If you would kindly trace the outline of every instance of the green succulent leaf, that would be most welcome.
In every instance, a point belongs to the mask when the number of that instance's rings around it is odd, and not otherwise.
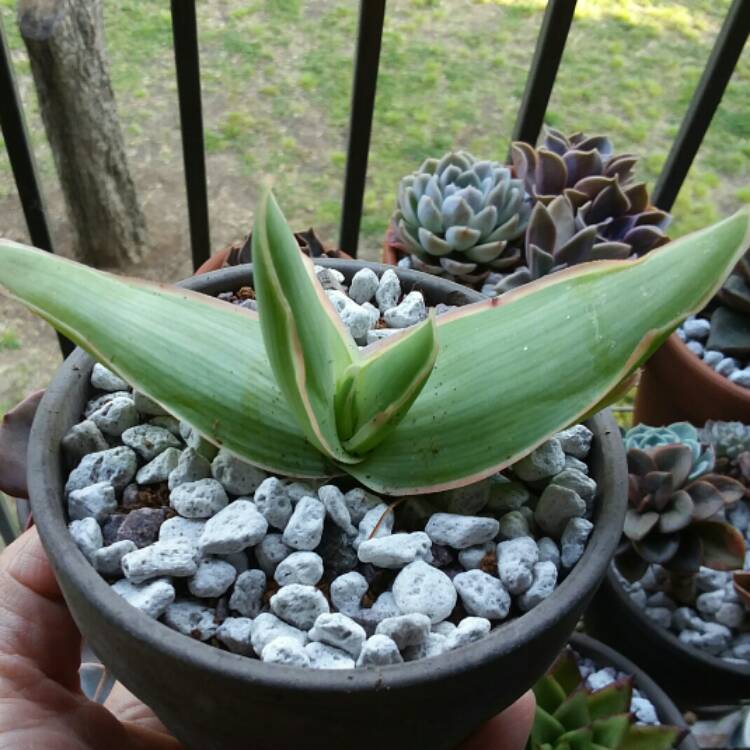
[[[640,725],[632,725],[619,746],[617,750],[669,750],[675,746],[682,733],[679,728],[669,725],[652,726]]]
[[[586,698],[587,708],[592,720],[600,719],[618,714],[627,713],[629,709],[632,695],[632,680],[624,679],[610,684],[603,688],[588,694]]]
[[[565,727],[553,716],[537,705],[532,728],[531,741],[535,744],[543,745],[547,743],[555,744],[558,737],[565,732]]]
[[[569,731],[562,735],[558,740],[558,747],[562,744],[566,745],[572,750],[588,750],[592,739],[592,730],[587,727],[583,727]]]
[[[570,649],[565,649],[558,657],[550,669],[548,674],[561,686],[565,696],[575,691],[582,684],[582,678],[575,655]]]
[[[587,695],[583,690],[579,690],[568,696],[564,702],[557,708],[553,715],[565,728],[567,732],[586,726],[590,722],[592,717],[589,711],[587,699]]]
[[[563,689],[560,684],[551,674],[547,674],[538,680],[533,687],[533,691],[536,699],[537,705],[549,713],[554,713],[564,701],[566,697],[566,693]]]
[[[626,735],[632,722],[631,714],[625,713],[613,715],[593,721],[591,725],[593,742],[604,747],[611,748],[618,748],[623,739]]]

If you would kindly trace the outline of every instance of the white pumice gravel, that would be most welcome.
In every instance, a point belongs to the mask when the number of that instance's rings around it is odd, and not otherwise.
[[[71,468],[65,487],[71,536],[114,591],[142,611],[186,635],[249,658],[314,669],[378,668],[420,658],[436,657],[485,637],[493,625],[518,616],[553,593],[560,580],[572,573],[586,546],[598,492],[586,462],[594,437],[584,425],[574,425],[556,435],[506,471],[467,487],[444,491],[432,497],[417,496],[391,509],[394,500],[335,477],[327,482],[273,476],[220,449],[143,394],[133,392],[116,376],[97,366],[85,412],[63,439],[63,450]],[[427,316],[425,300],[419,289],[403,289],[393,272],[360,271],[352,288],[336,269],[321,269],[318,277],[360,345],[397,333]],[[713,614],[692,610],[685,637],[737,660],[750,653],[750,643],[734,646],[727,636],[742,613],[734,592],[707,580],[700,606]],[[644,608],[675,621],[677,609],[642,589]],[[451,307],[438,305],[438,315]]]
[[[128,390],[128,384],[111,370],[99,363],[95,363],[90,378],[90,382],[93,387],[99,390],[108,392]]]

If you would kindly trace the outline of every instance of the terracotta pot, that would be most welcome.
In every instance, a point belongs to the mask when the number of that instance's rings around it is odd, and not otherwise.
[[[633,685],[649,699],[654,706],[661,723],[674,725],[686,732],[685,736],[677,746],[678,750],[698,750],[698,745],[695,739],[689,734],[689,730],[682,714],[667,694],[641,668],[617,651],[598,640],[582,633],[575,633],[571,638],[569,644],[579,655],[592,659],[598,666],[607,667],[613,667],[617,670],[633,676]]]
[[[68,531],[63,499],[64,471],[59,441],[78,420],[90,394],[89,377],[94,361],[78,349],[62,365],[39,406],[30,438],[28,480],[33,514],[43,542],[75,621],[99,658],[126,687],[143,700],[186,747],[195,750],[284,750],[303,747],[309,750],[412,750],[417,747],[444,750],[458,746],[478,725],[512,703],[541,676],[565,644],[603,576],[619,541],[626,505],[625,457],[620,433],[610,413],[604,411],[588,422],[594,434],[590,471],[601,489],[592,536],[578,565],[547,600],[523,616],[502,625],[480,641],[438,657],[377,669],[330,671],[303,670],[262,663],[190,639],[145,616],[116,595],[77,548]],[[482,298],[477,293],[442,279],[402,269],[397,271],[403,287],[421,289],[428,303],[465,304]],[[212,295],[248,284],[253,268],[245,264],[187,280],[182,285]],[[321,265],[337,268],[349,279],[365,265],[382,274],[386,266],[355,261],[320,260]]]
[[[685,645],[671,632],[650,620],[639,606],[635,604],[621,586],[614,568],[611,564],[607,575],[584,616],[587,631],[616,648],[643,668],[662,686],[681,708],[698,708],[736,704],[740,699],[750,697],[750,665],[733,664]]]
[[[735,384],[718,374],[687,348],[677,335],[672,335],[647,363],[643,370],[635,401],[634,424],[641,423],[657,426],[685,420],[702,427],[708,419],[729,421],[737,420],[750,424],[750,390]]]

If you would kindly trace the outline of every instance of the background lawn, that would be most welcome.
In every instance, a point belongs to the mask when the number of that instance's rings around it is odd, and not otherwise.
[[[271,173],[282,207],[296,228],[314,225],[324,240],[334,243],[338,232],[358,3],[326,0],[202,0],[198,5],[212,237],[216,249],[247,233],[261,176]],[[387,12],[361,241],[361,256],[375,260],[392,207],[398,178],[416,168],[424,157],[463,147],[484,158],[504,159],[545,4],[543,0],[389,0]],[[580,0],[546,120],[558,129],[610,133],[618,150],[640,153],[639,175],[654,184],[729,4],[729,0]],[[170,281],[186,275],[190,269],[169,8],[167,0],[105,0],[105,20],[114,84],[134,176],[149,222],[151,253],[130,272]],[[750,53],[746,50],[674,210],[673,236],[696,228],[750,201]],[[57,361],[54,337],[13,303],[0,299],[0,413],[29,389],[46,383]],[[15,26],[15,0],[0,0],[0,16],[10,42],[60,251],[69,254],[72,243],[49,150],[45,143],[23,46]],[[0,148],[0,233],[23,241],[27,238],[7,158]]]

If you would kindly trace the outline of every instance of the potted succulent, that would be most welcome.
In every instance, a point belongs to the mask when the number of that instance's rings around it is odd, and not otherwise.
[[[0,284],[96,356],[98,365],[81,351],[68,359],[43,398],[30,437],[28,479],[33,515],[74,617],[103,662],[188,746],[210,750],[253,745],[260,748],[308,747],[453,747],[476,726],[516,698],[540,676],[564,643],[604,572],[619,539],[624,509],[624,465],[617,431],[610,416],[594,416],[587,429],[565,428],[602,408],[675,325],[712,295],[739,253],[750,222],[742,213],[636,261],[601,262],[559,273],[498,300],[482,300],[442,314],[419,315],[417,324],[359,350],[341,322],[350,306],[335,287],[324,290],[268,194],[257,210],[253,241],[254,264],[203,275],[185,285],[212,295],[252,284],[260,313],[182,289],[113,277],[14,243],[0,243]],[[302,668],[329,651],[320,636],[356,639],[361,658],[365,633],[349,624],[340,590],[327,592],[339,611],[320,621],[329,605],[312,558],[274,568],[276,586],[258,588],[261,570],[243,570],[233,555],[257,544],[251,554],[257,564],[269,563],[280,543],[303,550],[328,516],[345,526],[354,517],[329,478],[341,474],[367,512],[358,525],[359,559],[386,551],[400,571],[387,580],[399,627],[404,648],[416,631],[419,659],[405,662],[391,649],[354,670],[349,656],[342,671]],[[498,485],[506,510],[519,485],[497,472],[512,466],[514,476],[543,484],[551,463],[583,492],[598,485],[588,543],[571,573],[550,595],[543,578],[555,565],[528,536],[529,518],[582,527],[587,505],[572,487],[557,485],[503,531],[488,510],[482,479]],[[225,573],[245,580],[237,607],[270,607],[276,615],[248,614],[225,639],[260,652],[261,661],[201,644],[219,633],[216,622],[223,599],[217,578]],[[392,293],[396,281],[412,289],[401,304],[443,306],[472,301],[471,291],[413,271],[381,270],[381,297]],[[445,546],[464,552],[478,533],[491,546],[475,559],[478,594],[461,598],[458,628],[444,619],[456,603],[460,583],[439,570]],[[101,538],[113,533],[113,511],[129,507],[160,515],[159,541],[141,548],[133,538],[103,546]],[[503,605],[502,581],[527,592],[528,612],[489,631],[489,617],[463,615]],[[210,609],[191,600],[168,602],[163,619],[182,636],[125,602],[123,595],[155,614],[158,597],[202,596],[218,596]],[[364,263],[329,260],[320,264],[343,275],[352,296]],[[417,516],[427,511],[425,530],[390,535],[394,515]],[[590,464],[567,459],[562,442],[591,441]],[[169,470],[176,430],[189,443],[189,463]],[[75,431],[84,411],[113,438],[104,451],[90,425]],[[181,483],[146,492],[139,486],[175,470]],[[283,530],[269,547],[257,541],[269,525]],[[107,575],[119,568],[127,579],[109,586],[90,562]],[[148,431],[124,425],[143,414],[153,414]],[[139,467],[135,491],[126,491],[137,466],[135,450],[149,461]],[[89,445],[69,474],[64,457]],[[263,644],[270,622],[288,634]],[[184,481],[206,467],[208,453],[212,478]],[[90,405],[90,383],[109,392]],[[366,504],[371,493],[401,505]],[[139,391],[135,398],[116,394],[127,383]],[[231,504],[217,477],[235,488]],[[473,696],[457,708],[455,694]],[[171,542],[160,534],[170,521]]]
[[[617,154],[606,136],[567,135],[547,128],[542,145],[538,149],[519,141],[511,145],[512,166],[478,160],[466,151],[451,152],[439,159],[427,159],[415,173],[402,178],[398,190],[398,206],[389,226],[384,247],[384,262],[398,264],[473,285],[492,297],[558,270],[590,260],[638,257],[668,241],[664,232],[670,216],[650,205],[645,183],[633,181],[633,169],[638,159],[630,154]]]
[[[739,420],[750,423],[750,255],[746,254],[717,295],[699,316],[686,321],[655,355],[644,370],[636,396],[635,420],[659,426],[684,418],[699,426],[710,420]],[[681,377],[673,376],[678,371]]]
[[[695,750],[698,746],[689,734],[682,715],[669,698],[642,670],[617,652],[587,635],[576,633],[547,673],[534,687],[537,705],[533,728],[528,747],[532,749],[547,747],[570,747],[572,743],[584,748],[636,748]]]
[[[658,429],[639,424],[625,434],[629,473],[629,506],[624,527],[624,542],[587,618],[594,632],[611,641],[643,665],[681,702],[692,705],[727,703],[750,690],[750,644],[747,633],[747,573],[746,537],[750,531],[750,511],[746,486],[734,477],[743,478],[742,467],[747,461],[748,435],[741,425],[710,424],[702,432],[684,421]]]

